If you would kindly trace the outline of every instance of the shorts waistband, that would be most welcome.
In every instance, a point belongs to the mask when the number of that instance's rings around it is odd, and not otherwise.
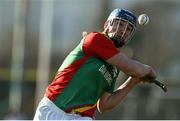
[[[46,105],[50,107],[51,107],[52,110],[57,111],[61,113],[67,113],[65,112],[54,104],[49,98],[45,97],[43,97],[40,103],[41,105],[41,103]]]
[[[93,117],[88,115],[82,114],[82,112],[90,108],[88,107],[89,106],[85,107],[74,109],[71,110],[66,112],[67,111],[64,111],[55,105],[49,98],[45,97],[43,97],[40,103],[40,105],[43,104],[41,105],[46,105],[50,107],[53,111],[58,112],[62,114],[71,115],[80,115],[84,117],[84,116],[93,118]],[[89,107],[93,108],[92,107],[94,108],[96,105],[92,106]]]

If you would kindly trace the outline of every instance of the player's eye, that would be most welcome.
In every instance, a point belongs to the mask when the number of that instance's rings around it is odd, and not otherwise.
[[[118,18],[117,20],[116,18],[113,22],[114,25],[117,25],[119,22]]]
[[[127,29],[128,31],[132,31],[132,26],[130,25],[128,25]]]

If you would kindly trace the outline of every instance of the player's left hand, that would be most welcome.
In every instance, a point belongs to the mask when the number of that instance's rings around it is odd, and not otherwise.
[[[154,81],[156,77],[154,77],[147,75],[147,76],[140,78],[141,82],[148,83],[152,83]]]

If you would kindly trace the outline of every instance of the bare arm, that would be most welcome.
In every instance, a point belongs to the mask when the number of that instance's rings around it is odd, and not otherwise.
[[[122,52],[119,53],[107,60],[108,63],[112,65],[115,65],[116,66],[124,72],[124,73],[128,75],[136,78],[140,78],[148,75],[155,78],[155,73],[153,69],[149,66],[141,63],[135,60],[133,60],[128,57]]]
[[[98,109],[100,112],[104,112],[109,110],[113,108],[121,102],[124,98],[131,90],[133,87],[141,81],[142,81],[141,78],[148,77],[155,78],[156,76],[155,72],[152,67],[149,66],[139,62],[135,60],[133,60],[129,58],[122,52],[119,53],[107,60],[108,63],[112,65],[114,65],[124,72],[126,74],[130,76],[127,81],[126,81],[115,91],[111,94],[107,92],[104,93],[98,101],[97,104]]]
[[[97,105],[97,107],[100,113],[101,111],[102,113],[109,110],[113,108],[121,102],[124,98],[136,84],[140,82],[140,80],[136,78],[130,78],[132,77],[128,78],[128,80],[123,83],[116,91],[111,94],[107,92],[104,93],[102,97],[98,100]]]

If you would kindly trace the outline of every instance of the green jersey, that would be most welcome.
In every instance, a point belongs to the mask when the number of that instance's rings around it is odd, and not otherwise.
[[[45,96],[54,102],[56,106],[65,111],[69,112],[73,110],[77,110],[81,115],[92,116],[94,115],[96,108],[96,104],[98,100],[104,92],[108,92],[112,93],[114,89],[116,79],[119,73],[119,71],[116,67],[111,65],[105,61],[119,52],[115,47],[111,40],[101,33],[93,32],[86,37],[82,39],[78,46],[67,56],[60,68],[57,74],[50,85],[46,88]]]

